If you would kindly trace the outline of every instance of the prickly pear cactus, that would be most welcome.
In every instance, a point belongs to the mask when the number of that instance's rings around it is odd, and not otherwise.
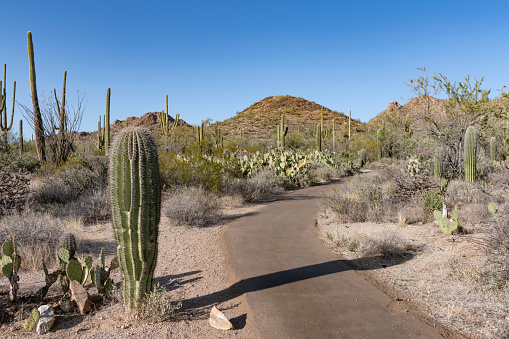
[[[21,258],[17,252],[15,238],[15,234],[12,241],[7,241],[3,243],[2,248],[0,264],[2,272],[7,279],[9,279],[10,286],[9,299],[11,302],[15,300],[17,294],[19,277],[17,273],[21,263]]]
[[[473,126],[471,126],[466,129],[464,144],[464,153],[465,173],[465,177],[466,181],[473,182],[475,181],[476,173],[476,161],[477,139],[477,129]]]
[[[123,276],[123,292],[126,309],[137,308],[142,299],[151,291],[157,256],[158,225],[160,220],[161,190],[157,152],[157,148],[149,132],[142,128],[128,128],[121,131],[116,137],[111,148],[109,169],[113,225],[118,246],[117,250],[119,261]]]

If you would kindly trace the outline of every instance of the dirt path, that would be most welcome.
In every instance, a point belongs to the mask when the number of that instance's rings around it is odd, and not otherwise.
[[[327,189],[329,185],[320,185],[291,192],[253,214],[235,221],[226,228],[223,234],[228,254],[228,261],[238,282],[230,288],[237,294],[245,294],[252,313],[252,319],[262,338],[444,338],[436,329],[407,314],[389,309],[390,298],[361,277],[342,260],[338,260],[315,235],[314,228],[320,195]]]

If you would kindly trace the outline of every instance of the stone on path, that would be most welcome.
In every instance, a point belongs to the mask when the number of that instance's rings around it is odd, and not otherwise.
[[[222,312],[218,310],[214,305],[211,310],[209,320],[209,324],[213,327],[217,329],[224,330],[232,330],[235,328]]]
[[[54,312],[52,307],[48,305],[43,305],[38,308],[38,310],[40,314],[40,318],[37,324],[36,329],[36,333],[40,335],[47,333],[50,330],[54,323]]]
[[[80,311],[80,314],[84,314],[89,312],[91,309],[91,304],[88,293],[84,287],[79,283],[77,281],[73,280],[70,284],[71,296],[71,300],[76,302]]]

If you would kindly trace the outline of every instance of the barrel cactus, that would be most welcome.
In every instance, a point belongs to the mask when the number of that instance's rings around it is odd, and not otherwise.
[[[496,137],[493,136],[490,140],[490,155],[491,161],[495,162],[496,160],[497,146],[496,141]]]
[[[435,150],[434,159],[434,176],[438,179],[440,179],[442,177],[443,165],[443,149],[440,147]]]
[[[471,126],[466,129],[464,144],[464,152],[465,174],[465,179],[470,182],[474,182],[476,173],[476,160],[477,138],[477,129],[473,126]]]
[[[113,225],[117,243],[117,253],[123,276],[123,293],[126,309],[137,309],[142,299],[152,290],[153,275],[156,264],[158,244],[158,227],[160,219],[161,193],[157,149],[153,139],[146,129],[134,127],[122,130],[115,139],[110,150],[109,175]]]

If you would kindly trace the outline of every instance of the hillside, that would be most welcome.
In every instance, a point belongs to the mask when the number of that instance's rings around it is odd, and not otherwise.
[[[446,114],[444,106],[448,99],[438,99],[433,97],[429,97],[429,102],[427,103],[425,97],[416,97],[409,101],[403,105],[399,104],[397,101],[393,101],[388,104],[385,110],[375,117],[369,120],[367,124],[367,127],[376,126],[381,123],[382,120],[386,118],[399,118],[403,123],[405,120],[408,114],[410,117],[412,129],[418,131],[422,129],[423,124],[426,113],[426,105],[429,104],[429,115],[434,116],[442,116]]]
[[[398,118],[403,122],[405,121],[407,114],[410,116],[411,128],[415,131],[422,131],[425,127],[425,118],[429,116],[434,117],[446,116],[445,105],[450,99],[438,99],[430,96],[428,104],[424,96],[414,98],[403,105],[400,105],[397,101],[393,101],[388,104],[385,110],[375,117],[368,121],[366,125],[368,128],[372,126],[375,127],[379,124],[386,118]],[[503,96],[490,100],[489,102],[492,112],[502,112],[505,108],[509,107],[509,98]],[[426,105],[429,104],[429,112],[426,112]]]
[[[309,131],[314,134],[316,125],[320,123],[320,114],[322,109],[324,114],[324,126],[331,129],[335,118],[336,130],[340,130],[348,127],[348,116],[320,105],[314,102],[311,102],[303,98],[286,95],[287,96],[273,96],[265,98],[257,102],[240,112],[235,116],[222,122],[218,122],[223,135],[227,138],[233,136],[240,136],[242,130],[243,135],[249,139],[274,139],[277,127],[279,125],[281,115],[285,114],[285,125],[288,126],[289,133],[298,131],[301,132]],[[359,132],[364,130],[364,124],[358,120],[352,119],[352,132]]]

